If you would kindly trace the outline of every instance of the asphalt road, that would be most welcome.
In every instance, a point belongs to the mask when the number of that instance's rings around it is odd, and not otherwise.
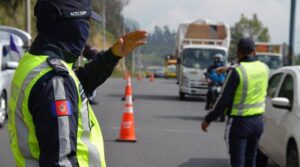
[[[93,106],[95,112],[100,121],[105,142],[107,166],[110,167],[203,167],[228,167],[227,154],[227,149],[223,138],[225,126],[224,123],[216,122],[212,123],[208,130],[209,132],[205,133],[200,130],[200,124],[206,112],[204,109],[204,100],[200,98],[192,98],[187,101],[180,101],[178,98],[178,87],[174,80],[156,79],[153,83],[147,80],[139,81],[133,80],[134,110],[137,143],[119,143],[114,140],[118,138],[124,103],[120,98],[124,95],[125,81],[121,79],[110,79],[97,90],[97,100],[101,103]],[[0,129],[0,167],[8,167],[15,166],[10,152],[8,136],[6,129]],[[277,165],[270,165],[270,167],[274,167]]]

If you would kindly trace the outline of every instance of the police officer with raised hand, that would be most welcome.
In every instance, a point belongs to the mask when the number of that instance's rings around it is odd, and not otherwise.
[[[230,69],[220,96],[217,101],[212,110],[205,118],[202,124],[202,130],[206,132],[209,124],[219,116],[225,112],[228,116],[225,134],[225,139],[228,145],[229,145],[230,163],[232,167],[255,167],[255,160],[257,149],[259,139],[263,131],[263,119],[262,115],[265,111],[265,99],[268,82],[269,69],[265,64],[257,60],[255,56],[255,45],[252,39],[248,38],[240,40],[238,44],[237,58],[239,63],[238,65]]]
[[[12,95],[9,102],[9,129],[12,151],[18,167],[75,167],[79,166],[84,167],[106,167],[104,152],[103,141],[100,127],[96,118],[85,95],[92,92],[110,76],[119,59],[127,55],[137,47],[145,44],[147,36],[146,32],[142,31],[133,32],[123,36],[108,50],[102,54],[98,53],[95,60],[78,69],[74,73],[72,70],[72,65],[79,57],[89,35],[89,19],[92,18],[96,20],[101,21],[99,16],[92,12],[90,6],[90,0],[38,0],[35,9],[35,15],[37,18],[37,26],[38,34],[33,43],[29,51],[24,56],[20,62],[13,79],[11,93]]]

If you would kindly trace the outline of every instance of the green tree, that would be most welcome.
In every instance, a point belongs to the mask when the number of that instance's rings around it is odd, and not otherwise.
[[[176,35],[176,31],[169,30],[171,29],[166,25],[162,27],[158,26],[155,26],[154,29],[153,33],[149,34],[147,42],[147,45],[146,45],[141,48],[141,52],[144,56],[143,57],[143,61],[145,64],[145,66],[150,65],[163,65],[165,56],[174,53]]]
[[[25,2],[27,1],[21,0],[23,1],[17,0],[0,0],[0,25],[3,25],[10,26],[22,29],[25,29]],[[35,18],[32,9],[31,14],[32,23],[33,22],[35,22]],[[31,6],[33,7],[36,2],[36,0],[31,0]],[[35,26],[32,26],[32,32],[35,32]]]
[[[256,14],[254,14],[252,18],[249,18],[245,17],[242,13],[240,20],[232,27],[231,28],[231,43],[229,53],[229,60],[234,60],[236,57],[236,50],[237,52],[236,44],[238,43],[239,39],[243,38],[248,37],[252,38],[255,42],[268,42],[270,41],[270,37],[268,28],[263,26],[263,24],[258,18]]]
[[[295,65],[300,65],[300,54],[299,54],[297,55],[296,55],[294,59],[295,63]]]
[[[4,11],[7,12],[8,15],[13,16],[14,12],[16,12],[17,8],[21,5],[22,5],[23,1],[15,0],[1,0],[0,2],[0,6],[2,6]]]
[[[130,32],[140,29],[140,26],[138,22],[132,19],[127,19],[129,18],[125,19],[126,31],[129,32]]]

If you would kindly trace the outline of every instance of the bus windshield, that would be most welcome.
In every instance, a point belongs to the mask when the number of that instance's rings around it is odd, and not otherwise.
[[[268,67],[272,70],[276,69],[282,66],[282,62],[280,56],[270,55],[256,55],[257,59],[263,62],[268,65]]]
[[[213,62],[214,55],[218,54],[218,53],[223,55],[223,60],[226,60],[225,54],[225,50],[213,49],[194,48],[184,49],[182,56],[182,65],[185,67],[190,68],[207,69]]]

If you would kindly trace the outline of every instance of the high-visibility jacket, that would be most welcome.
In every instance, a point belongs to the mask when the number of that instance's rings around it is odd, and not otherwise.
[[[235,68],[239,76],[240,80],[239,84],[235,93],[233,103],[232,110],[230,114],[232,116],[246,116],[244,117],[250,116],[257,115],[261,114],[265,112],[265,100],[268,83],[268,79],[269,71],[268,67],[263,63],[259,61],[254,61],[252,62],[241,62],[240,65]]]
[[[35,132],[35,127],[33,121],[33,119],[28,107],[28,101],[31,90],[37,81],[53,69],[46,61],[49,56],[36,56],[26,53],[20,62],[12,81],[11,96],[9,102],[9,124],[8,126],[10,135],[12,151],[18,167],[35,167],[39,166],[39,157],[40,151],[38,141]],[[76,149],[77,147],[76,157],[80,167],[106,167],[102,134],[97,119],[88,103],[88,99],[84,96],[84,92],[80,83],[75,74],[72,70],[70,65],[56,58],[57,63],[61,63],[67,70],[69,74],[74,81],[76,85],[78,96],[78,117],[77,138]],[[64,120],[62,116],[60,120]],[[94,128],[90,128],[92,124]],[[64,166],[71,166],[68,164]]]

